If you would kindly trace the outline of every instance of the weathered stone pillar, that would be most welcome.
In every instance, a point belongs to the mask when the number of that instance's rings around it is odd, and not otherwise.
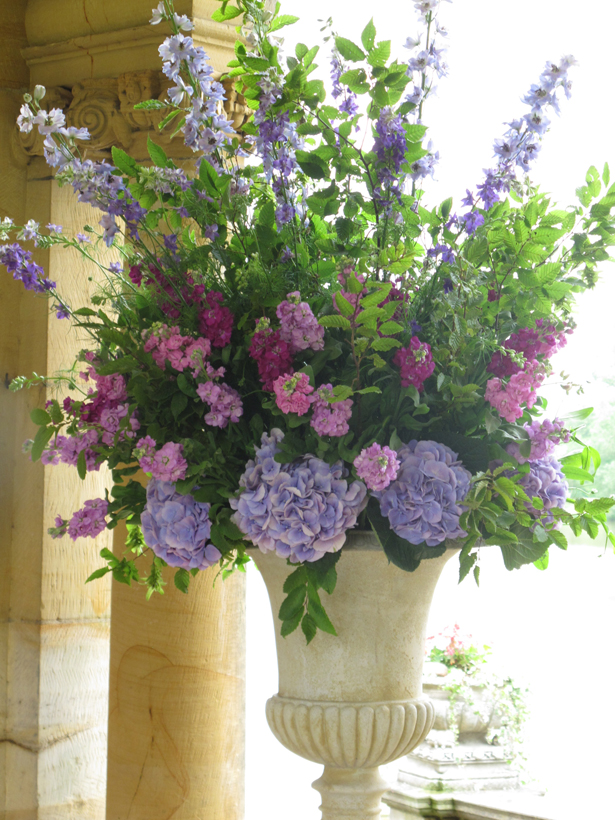
[[[84,484],[69,468],[33,465],[19,452],[22,441],[34,433],[28,410],[43,403],[44,391],[12,395],[2,385],[0,447],[0,551],[0,815],[7,820],[86,818],[101,820],[105,815],[105,770],[110,586],[106,578],[84,587],[84,580],[100,563],[98,551],[110,541],[108,532],[93,541],[53,541],[45,534],[56,513],[70,514],[85,499],[102,494],[105,475],[90,475]],[[161,817],[238,820],[243,814],[244,585],[239,577],[211,586],[213,574],[203,573],[184,597],[169,581],[164,597],[146,603],[143,588],[114,588],[111,650],[108,817],[117,820]],[[155,115],[134,110],[134,103],[165,93],[157,49],[164,29],[148,26],[153,0],[13,0],[0,19],[0,216],[62,224],[71,235],[99,218],[88,207],[77,204],[69,189],[58,189],[41,157],[40,137],[17,135],[14,126],[23,91],[39,82],[49,88],[46,101],[65,110],[70,125],[87,125],[93,136],[87,155],[92,158],[109,157],[110,145],[117,144],[145,160],[147,135],[157,128]],[[50,373],[68,363],[80,343],[67,332],[67,325],[48,315],[47,305],[5,277],[1,286],[0,350],[3,382],[20,373]],[[205,47],[220,71],[230,57],[235,37],[233,28],[210,22],[213,0],[176,3],[178,10],[196,17],[195,40]],[[59,250],[37,253],[37,259],[75,303],[87,289],[87,273],[78,258]],[[192,155],[179,141],[157,136],[169,155],[186,158]],[[120,535],[115,550],[124,548]]]

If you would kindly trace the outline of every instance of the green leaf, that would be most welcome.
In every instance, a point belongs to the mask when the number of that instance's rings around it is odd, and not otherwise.
[[[85,583],[88,583],[92,581],[102,577],[111,571],[111,567],[107,566],[98,569],[91,574],[86,580]]]
[[[396,339],[388,337],[382,337],[374,340],[371,346],[373,350],[380,351],[388,351],[395,347],[401,347],[401,343]]]
[[[298,150],[296,153],[296,158],[299,165],[304,173],[311,178],[316,179],[325,179],[329,178],[330,174],[329,168],[326,162],[314,152],[309,152]]]
[[[324,327],[334,327],[346,329],[351,329],[351,325],[349,320],[341,315],[331,314],[332,315],[323,316],[318,320],[320,325]]]
[[[87,467],[85,454],[85,450],[81,450],[78,455],[77,462],[77,469],[79,477],[83,480],[85,479],[87,472]]]
[[[351,235],[354,224],[353,220],[345,217],[341,217],[335,220],[335,226],[338,239],[341,243],[347,242]]]
[[[54,434],[53,428],[49,427],[40,427],[35,436],[30,455],[33,462],[37,461],[41,457],[42,453],[50,439]]]
[[[231,5],[227,5],[226,7],[219,8],[211,14],[211,19],[217,22],[224,22],[239,16],[243,13],[241,10],[235,6]]]
[[[391,41],[383,41],[378,44],[376,48],[370,51],[367,60],[368,64],[374,67],[383,67],[390,57],[391,45]]]
[[[548,549],[541,557],[533,562],[536,568],[543,571],[547,569],[549,562],[549,554]]]
[[[276,31],[283,27],[294,24],[299,21],[299,17],[292,15],[285,14],[277,17],[273,20],[269,27],[270,32]]]
[[[336,631],[327,614],[320,600],[317,589],[308,581],[308,614],[314,621],[317,627],[323,631],[333,635],[337,635]]]
[[[186,407],[188,403],[188,398],[185,393],[181,392],[176,392],[173,396],[171,403],[171,409],[174,419],[177,420],[179,416]]]
[[[190,573],[186,569],[180,568],[175,573],[174,577],[174,581],[175,587],[183,593],[187,593],[191,577]]]
[[[354,307],[339,291],[335,293],[335,302],[342,315],[346,317],[351,317],[355,311]]]
[[[290,634],[297,629],[302,618],[303,614],[303,608],[301,608],[295,615],[288,619],[282,622],[281,631],[282,638]]]
[[[361,38],[362,44],[366,51],[370,51],[374,45],[376,34],[376,29],[372,18],[366,26],[361,34]]]
[[[306,594],[305,584],[293,589],[284,600],[280,608],[278,616],[280,620],[285,621],[295,616],[299,612],[303,612]]]
[[[166,168],[168,163],[168,158],[164,150],[159,146],[153,142],[148,133],[147,146],[149,155],[155,165],[161,168]]]
[[[305,566],[301,566],[289,575],[286,579],[283,586],[283,592],[287,594],[291,592],[294,589],[300,586],[305,586],[307,582],[307,574]]]
[[[379,330],[384,336],[392,335],[396,334],[400,332],[404,329],[401,325],[393,321],[389,321],[380,326]]]
[[[56,425],[62,422],[64,417],[63,412],[57,400],[52,400],[51,405],[49,411],[52,420]]]
[[[243,63],[254,71],[264,71],[268,70],[271,64],[269,60],[261,57],[246,56],[243,60]]]
[[[306,638],[306,642],[308,645],[315,636],[317,631],[317,627],[315,622],[313,618],[308,614],[306,614],[301,621],[301,627],[304,634]]]
[[[202,159],[199,168],[199,179],[204,184],[208,194],[216,199],[221,194],[218,186],[219,181],[219,177],[216,171],[206,159]]]
[[[112,146],[112,157],[115,167],[123,174],[130,177],[136,177],[138,174],[139,167],[135,160],[124,151],[116,146]]]
[[[594,477],[591,473],[584,469],[563,463],[562,464],[562,471],[565,477],[570,480],[588,481],[593,483]]]
[[[33,423],[41,426],[45,426],[51,422],[51,418],[49,414],[44,410],[40,408],[34,408],[30,413],[30,417]]]
[[[139,362],[134,357],[126,356],[112,361],[95,369],[98,374],[103,376],[118,373],[127,373],[139,367]]]
[[[354,62],[364,60],[365,56],[364,52],[355,44],[351,41],[342,37],[335,37],[335,44],[337,49],[343,58]]]
[[[568,546],[568,543],[565,535],[561,531],[553,529],[548,532],[552,542],[561,549],[567,550]]]

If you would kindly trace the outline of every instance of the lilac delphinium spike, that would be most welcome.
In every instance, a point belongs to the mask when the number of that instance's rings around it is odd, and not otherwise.
[[[331,79],[333,83],[332,95],[334,99],[342,98],[339,107],[340,112],[347,113],[349,117],[353,117],[360,111],[357,102],[357,95],[346,86],[341,85],[340,79],[344,70],[340,56],[337,52],[333,52],[331,60]]]
[[[526,174],[540,150],[542,139],[548,129],[550,122],[545,110],[551,108],[559,115],[558,90],[562,89],[566,98],[570,98],[571,83],[568,77],[568,70],[577,63],[573,56],[564,56],[558,64],[547,62],[538,83],[532,84],[529,90],[521,100],[532,109],[520,118],[508,123],[509,128],[502,137],[494,140],[494,154],[498,159],[496,167],[484,171],[484,180],[477,187],[478,195],[476,199],[469,190],[463,202],[465,206],[473,209],[478,206],[487,211],[500,200],[500,194],[507,193],[516,180],[518,167]],[[477,218],[477,214],[473,211],[462,215],[467,233],[472,234],[484,221]]]
[[[275,215],[278,228],[292,221],[297,213],[297,204],[293,186],[293,178],[297,165],[295,152],[303,147],[303,140],[297,133],[297,125],[291,122],[287,112],[278,113],[271,110],[283,92],[271,77],[262,77],[257,84],[261,90],[258,109],[254,115],[254,122],[258,129],[255,144],[257,153],[263,162],[263,170],[275,193],[277,206]]]

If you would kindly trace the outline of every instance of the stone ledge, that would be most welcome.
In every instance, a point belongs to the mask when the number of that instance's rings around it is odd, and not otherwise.
[[[524,790],[515,790],[483,791],[470,795],[466,792],[431,792],[421,789],[401,789],[395,788],[388,791],[383,798],[383,802],[391,809],[390,820],[570,820],[577,815],[568,811],[554,799]]]

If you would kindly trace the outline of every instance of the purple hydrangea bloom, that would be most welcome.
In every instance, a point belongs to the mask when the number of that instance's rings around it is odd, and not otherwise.
[[[192,495],[182,495],[177,492],[173,483],[151,479],[147,486],[147,503],[141,518],[141,525],[145,542],[152,550],[156,556],[162,559],[170,566],[190,570],[195,568],[201,570],[209,568],[222,558],[220,551],[208,541],[211,529],[208,503],[197,502]]]
[[[364,482],[357,481],[350,483],[345,479],[348,473],[341,462],[331,465],[308,454],[294,462],[282,465],[274,460],[284,434],[278,429],[272,429],[271,435],[263,434],[260,448],[256,448],[256,458],[248,462],[239,483],[244,489],[238,497],[229,501],[235,511],[233,520],[246,537],[264,553],[272,551],[294,563],[318,561],[325,553],[338,551],[345,544],[346,530],[355,526],[358,516],[367,504],[367,492]]]
[[[388,518],[391,527],[397,535],[415,545],[425,542],[429,546],[438,546],[448,539],[456,539],[467,535],[458,522],[464,509],[460,504],[467,494],[470,486],[471,474],[464,468],[457,455],[448,447],[434,441],[420,441],[412,440],[398,451],[397,455],[401,464],[397,478],[386,490],[371,492],[379,500],[382,515]]]
[[[555,520],[551,510],[556,507],[564,508],[569,488],[568,484],[564,476],[560,462],[552,457],[529,462],[530,471],[521,477],[519,484],[525,491],[530,498],[537,497],[543,501],[544,510],[537,510],[531,503],[525,502],[525,506],[529,514],[536,518],[540,518],[542,522],[551,522]],[[555,521],[554,527],[557,527],[559,522]]]

